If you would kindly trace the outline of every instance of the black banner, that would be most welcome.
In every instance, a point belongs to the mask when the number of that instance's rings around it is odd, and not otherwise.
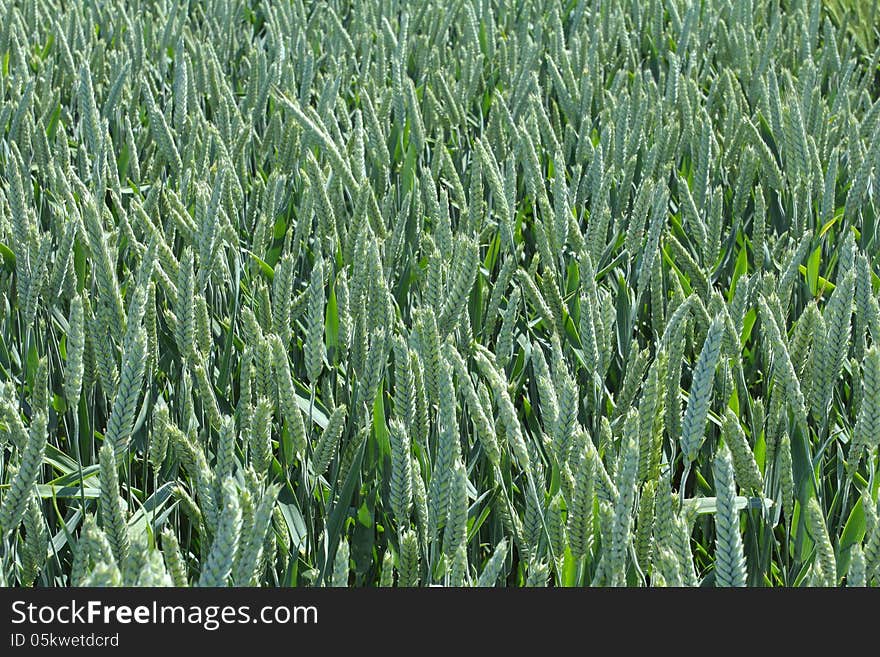
[[[185,644],[210,649],[322,646],[331,650],[380,648],[394,652],[407,646],[421,650],[434,646],[442,650],[519,648],[546,643],[580,641],[584,647],[616,642],[628,649],[662,646],[671,635],[682,641],[696,640],[698,634],[719,635],[736,628],[752,634],[786,626],[786,621],[821,607],[823,623],[833,623],[837,614],[847,627],[864,627],[866,641],[870,626],[857,617],[874,607],[870,591],[772,591],[600,590],[324,589],[0,589],[2,629],[0,655],[11,655],[38,650],[58,652],[83,648],[91,652],[160,653]],[[858,641],[858,633],[848,633],[850,640]]]

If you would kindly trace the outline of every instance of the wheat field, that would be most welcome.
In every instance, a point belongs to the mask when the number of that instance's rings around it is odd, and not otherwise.
[[[3,1],[0,48],[0,584],[6,586],[873,586],[880,585],[880,478],[880,44],[876,3],[809,0],[424,0],[209,0]]]

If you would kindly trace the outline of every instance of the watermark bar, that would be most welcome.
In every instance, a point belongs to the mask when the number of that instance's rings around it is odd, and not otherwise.
[[[484,650],[497,655],[503,649],[518,655],[527,646],[562,640],[586,647],[598,637],[616,636],[634,651],[641,645],[653,650],[664,643],[670,632],[686,634],[688,641],[698,641],[698,634],[717,632],[719,618],[769,619],[779,608],[807,604],[822,606],[827,622],[850,622],[876,608],[870,591],[817,590],[799,591],[652,589],[459,589],[438,587],[426,589],[241,588],[237,589],[181,588],[80,588],[28,589],[0,588],[0,656],[15,655],[37,650],[55,652],[85,647],[90,653],[150,654],[156,657],[172,657],[183,647],[197,647],[203,657],[211,650],[245,649],[244,657],[268,653],[280,645],[286,656],[313,647],[328,655],[347,654],[339,651],[350,648],[358,654],[393,654],[401,647],[434,646],[443,651],[467,647],[467,655]]]

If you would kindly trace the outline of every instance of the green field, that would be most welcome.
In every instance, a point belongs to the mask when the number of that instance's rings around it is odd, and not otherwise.
[[[0,582],[4,586],[880,586],[880,277],[880,19],[873,3],[809,0],[474,0],[407,2],[392,0],[160,0],[81,2],[3,0],[0,46]]]

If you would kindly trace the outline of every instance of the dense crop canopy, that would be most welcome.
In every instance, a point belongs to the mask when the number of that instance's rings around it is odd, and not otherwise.
[[[7,585],[586,586],[880,584],[877,465],[880,436],[880,58],[875,3],[810,0],[545,0],[121,1],[89,3],[37,0],[4,3],[0,42],[0,583]]]

